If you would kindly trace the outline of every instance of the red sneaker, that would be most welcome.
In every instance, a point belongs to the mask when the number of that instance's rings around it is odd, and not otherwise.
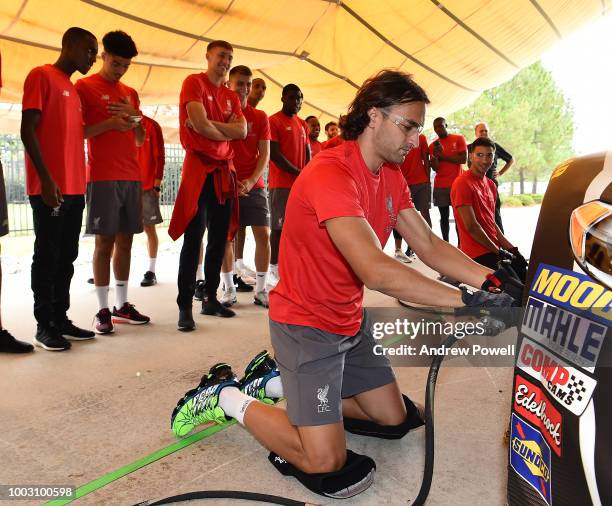
[[[113,306],[112,319],[113,323],[126,323],[138,325],[145,324],[150,322],[150,317],[143,315],[136,310],[134,305],[127,302],[119,309]]]
[[[102,308],[95,316],[94,321],[94,325],[93,329],[96,334],[111,334],[114,330],[111,313],[108,308]]]

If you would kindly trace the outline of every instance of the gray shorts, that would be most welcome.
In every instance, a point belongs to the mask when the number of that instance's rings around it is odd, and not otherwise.
[[[434,205],[438,207],[451,206],[451,199],[450,195],[451,189],[450,187],[442,187],[440,188],[434,188],[433,193],[433,201]]]
[[[8,211],[7,200],[3,170],[1,162],[0,163],[0,237],[9,234]]]
[[[97,181],[87,183],[87,210],[86,233],[100,235],[114,235],[118,233],[132,234],[143,232],[142,201],[142,185],[140,181]]]
[[[289,188],[273,188],[269,190],[269,196],[271,220],[271,230],[282,230],[285,216],[285,211],[290,190]]]
[[[365,309],[362,325],[356,336],[346,336],[330,333],[310,327],[280,323],[270,320],[271,341],[280,372],[289,420],[296,426],[312,426],[339,423],[342,419],[342,398],[346,398],[395,382],[395,376],[387,357],[373,354],[375,342],[371,332],[372,323]]]
[[[142,198],[143,225],[156,225],[163,222],[159,201],[159,193],[152,189],[150,190],[143,191]]]
[[[268,206],[268,198],[265,189],[261,188],[256,188],[251,190],[247,196],[241,197],[239,199],[240,213],[240,227],[253,226],[270,226],[270,212]]]
[[[416,209],[419,211],[426,210],[430,209],[431,205],[431,201],[432,191],[430,183],[423,183],[421,184],[409,185],[409,189],[411,194],[411,197]]]

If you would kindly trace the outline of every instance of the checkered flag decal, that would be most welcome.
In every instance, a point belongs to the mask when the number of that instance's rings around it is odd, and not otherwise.
[[[569,396],[579,401],[583,400],[582,394],[587,390],[584,386],[584,382],[582,379],[578,380],[576,379],[575,375],[572,374],[569,381],[567,386],[569,391]]]

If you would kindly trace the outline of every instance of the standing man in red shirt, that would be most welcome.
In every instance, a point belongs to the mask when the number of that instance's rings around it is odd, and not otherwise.
[[[132,60],[138,53],[134,42],[129,35],[121,31],[112,31],[103,36],[102,67],[98,73],[78,81],[75,86],[81,98],[85,128],[85,136],[88,140],[87,233],[95,234],[95,247],[93,261],[93,271],[99,310],[94,319],[94,331],[99,334],[107,334],[114,331],[114,323],[147,324],[151,318],[138,312],[128,300],[128,285],[133,234],[143,232],[141,171],[138,162],[137,147],[144,142],[145,132],[141,123],[142,115],[139,109],[140,102],[137,92],[120,81],[129,68]],[[115,305],[111,314],[108,301],[111,256],[115,280]]]
[[[45,65],[32,69],[25,80],[22,107],[21,137],[27,154],[26,161],[27,189],[33,213],[35,238],[31,275],[31,285],[34,296],[34,315],[37,321],[37,331],[33,343],[50,351],[62,351],[71,348],[69,340],[82,340],[94,338],[93,332],[75,327],[66,315],[70,305],[70,285],[74,270],[73,263],[78,255],[79,238],[85,201],[85,165],[83,119],[79,96],[69,77],[76,71],[86,74],[95,62],[98,48],[96,37],[83,28],[73,27],[65,32],[62,39],[62,51],[58,60],[52,65]]]
[[[221,304],[216,297],[220,281],[220,272],[227,240],[233,238],[234,231],[230,231],[233,201],[237,198],[242,186],[237,180],[232,160],[234,155],[231,140],[246,138],[247,126],[238,96],[224,85],[233,57],[233,48],[228,42],[219,40],[208,44],[206,54],[208,66],[206,72],[189,75],[183,83],[180,96],[179,113],[181,143],[186,151],[182,172],[182,177],[168,233],[175,240],[185,234],[179,262],[177,303],[179,308],[178,330],[189,331],[196,329],[192,314],[192,302],[196,285],[196,274],[200,248],[205,228],[208,232],[204,264],[206,284],[201,314],[231,317],[236,314]],[[234,214],[234,228],[238,227],[237,218]]]
[[[238,181],[242,185],[238,201],[240,213],[240,232],[244,235],[247,225],[252,228],[256,245],[255,254],[255,285],[254,304],[268,308],[268,295],[266,287],[267,275],[270,257],[270,216],[267,195],[262,175],[269,161],[270,131],[268,118],[265,112],[256,109],[247,103],[252,81],[252,72],[248,67],[241,65],[233,67],[229,74],[229,88],[237,94],[240,100],[242,111],[247,123],[247,135],[245,139],[232,140],[232,145],[234,152],[234,164]],[[221,302],[229,306],[237,301],[236,288],[231,289],[238,277],[222,268],[222,280],[225,285],[225,292]],[[231,270],[233,255],[233,242],[226,250],[226,258],[224,262]],[[241,290],[246,291],[251,286],[245,285]]]
[[[470,286],[481,286],[490,272],[435,235],[413,207],[405,180],[397,166],[418,142],[428,100],[424,91],[404,72],[385,70],[363,84],[341,122],[345,144],[321,153],[305,168],[293,187],[287,207],[285,228],[282,239],[281,278],[270,298],[270,327],[272,343],[278,364],[263,352],[247,366],[244,378],[239,383],[228,364],[215,364],[199,386],[183,397],[172,414],[172,428],[177,435],[184,435],[202,420],[224,422],[226,415],[234,417],[270,451],[269,461],[285,476],[294,476],[312,491],[332,498],[345,498],[362,492],[373,483],[375,465],[372,459],[346,449],[345,429],[358,434],[398,439],[423,423],[419,410],[407,396],[402,395],[387,356],[376,353],[371,320],[363,306],[364,285],[394,298],[430,305],[460,308],[467,306],[509,307],[514,301],[509,295],[459,289],[436,281],[386,255],[382,249],[394,226],[431,268],[453,274]],[[255,399],[268,400],[281,394],[287,399],[286,411]]]
[[[149,269],[145,273],[140,285],[144,287],[156,285],[157,281],[155,272],[156,268],[156,261],[159,242],[155,226],[163,222],[159,202],[165,162],[165,151],[162,130],[159,124],[151,118],[143,115],[142,124],[145,131],[145,138],[143,143],[138,149],[138,160],[141,170],[142,183],[143,225],[147,238],[147,244],[149,256]]]
[[[261,78],[255,78],[252,82],[252,87],[248,97],[248,103],[251,107],[256,108],[260,101],[265,97],[266,89],[266,85],[265,81]]]
[[[470,167],[463,177],[459,177],[454,181],[451,192],[451,199],[459,230],[459,248],[468,256],[480,264],[495,270],[499,261],[507,258],[512,261],[512,266],[519,277],[524,281],[526,275],[527,263],[519,251],[504,235],[501,229],[495,220],[495,205],[497,194],[496,183],[486,176],[492,165],[495,157],[496,146],[494,142],[486,137],[479,137],[471,144],[470,161]]]
[[[420,134],[418,146],[416,146],[409,152],[400,168],[408,185],[413,203],[430,227],[431,227],[431,220],[429,212],[431,205],[431,197],[432,191],[430,177],[430,165],[427,140],[426,135]],[[396,258],[403,262],[407,263],[406,258],[410,260],[415,256],[409,244],[405,254],[401,251],[401,236],[394,230],[393,234],[395,240]]]
[[[432,169],[437,173],[434,180],[433,201],[435,206],[439,208],[441,233],[444,240],[448,242],[450,227],[449,223],[451,202],[450,197],[450,190],[454,181],[462,172],[462,166],[467,160],[467,145],[465,139],[461,134],[448,134],[446,119],[439,117],[433,121],[433,128],[438,137],[429,147]]]
[[[305,122],[297,116],[303,102],[303,95],[299,87],[294,84],[287,84],[282,91],[282,109],[270,117],[271,141],[271,159],[268,183],[271,214],[271,255],[269,275],[269,284],[275,287],[279,278],[278,266],[280,241],[285,215],[285,210],[290,190],[302,169],[309,161],[311,157],[307,139],[309,128]]]
[[[311,153],[311,157],[314,157],[317,153],[321,151],[322,147],[322,143],[318,141],[318,139],[320,132],[320,125],[319,121],[316,117],[311,115],[306,118],[305,121],[309,128],[309,140],[308,138]]]

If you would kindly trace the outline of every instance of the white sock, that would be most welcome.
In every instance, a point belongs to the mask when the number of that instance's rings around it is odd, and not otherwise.
[[[226,272],[221,272],[221,280],[224,285],[224,290],[229,291],[235,290],[235,287],[233,279],[234,272],[232,271],[225,273]]]
[[[276,275],[274,276],[278,277],[278,264],[271,264],[270,263],[268,272],[271,274]]]
[[[237,259],[235,263],[237,271],[240,271],[244,270],[245,266],[243,260],[244,259]]]
[[[119,280],[116,280],[115,287],[115,308],[120,309],[128,300],[127,296],[128,290],[128,280],[123,281]]]
[[[247,409],[250,403],[256,400],[256,399],[245,394],[236,387],[228,386],[221,390],[219,397],[219,405],[224,411],[226,415],[235,418],[240,424],[244,425],[244,417]]]
[[[204,275],[203,264],[198,264],[196,276],[196,280],[198,281],[203,280],[205,279]]]
[[[264,291],[266,286],[267,276],[267,272],[257,272],[256,275],[256,287],[255,289],[256,293]]]
[[[156,258],[149,258],[149,271],[155,273],[156,262]]]
[[[280,376],[276,376],[268,381],[265,386],[265,396],[273,398],[278,398],[283,397],[283,388]]]
[[[109,308],[108,299],[109,286],[108,285],[104,286],[96,286],[96,293],[98,301],[99,311],[105,308]]]

